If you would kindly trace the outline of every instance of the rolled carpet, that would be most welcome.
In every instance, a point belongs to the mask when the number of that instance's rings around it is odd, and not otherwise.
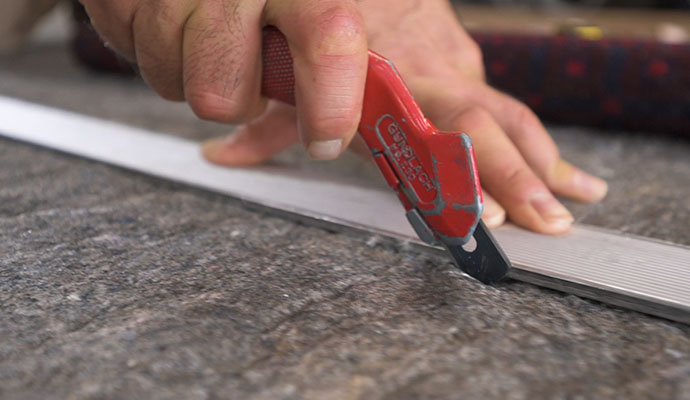
[[[531,36],[476,33],[472,36],[481,46],[484,56],[487,78],[492,85],[515,96],[525,102],[541,117],[552,122],[592,126],[609,129],[642,131],[671,134],[690,138],[690,44],[670,44],[649,40],[610,39],[592,40],[566,36]]]

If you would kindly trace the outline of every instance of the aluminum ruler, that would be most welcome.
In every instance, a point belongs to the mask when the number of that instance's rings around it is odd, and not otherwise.
[[[0,136],[30,143],[220,193],[288,215],[335,228],[360,230],[407,241],[425,251],[442,252],[441,248],[430,247],[419,240],[405,218],[402,208],[392,191],[365,187],[290,167],[226,168],[210,165],[201,158],[198,143],[192,141],[0,96]],[[562,291],[685,323],[690,325],[690,247],[619,234],[594,227],[575,226],[569,234],[555,237],[536,234],[508,225],[493,232],[513,263],[511,278]]]

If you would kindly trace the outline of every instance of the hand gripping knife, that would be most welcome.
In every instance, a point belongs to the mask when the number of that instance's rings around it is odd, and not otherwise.
[[[449,251],[458,267],[467,274],[485,283],[495,282],[506,276],[510,269],[510,262],[494,238],[481,220],[483,201],[471,140],[467,134],[439,132],[425,117],[391,62],[370,50],[368,72],[359,133],[368,145],[381,172],[404,206],[407,218],[421,240],[432,245],[442,245]],[[293,62],[286,38],[275,27],[266,27],[263,33],[263,71],[262,92],[266,97],[295,105]],[[469,248],[472,237],[476,243],[475,249]]]

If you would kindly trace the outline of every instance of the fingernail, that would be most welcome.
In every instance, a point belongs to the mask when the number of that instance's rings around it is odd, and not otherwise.
[[[483,211],[482,218],[487,227],[492,228],[496,228],[502,225],[505,221],[506,215],[505,211],[499,206],[495,204],[489,202],[485,202],[484,213]]]
[[[331,160],[337,157],[341,152],[343,144],[343,139],[336,139],[334,140],[329,140],[313,141],[309,143],[307,147],[307,151],[311,158],[315,160]]]
[[[590,201],[600,201],[605,197],[608,191],[608,184],[603,180],[579,170],[576,170],[573,176],[573,181],[577,189],[585,194]]]
[[[226,151],[239,139],[241,131],[239,127],[239,129],[225,136],[211,139],[204,141],[202,145],[202,154],[210,161],[215,162],[219,160],[221,155],[228,152]]]
[[[536,191],[530,197],[530,203],[546,223],[554,227],[561,228],[566,228],[570,226],[574,220],[574,219],[570,212],[554,197],[550,193],[542,191]]]
[[[216,156],[222,148],[224,144],[225,139],[221,138],[213,138],[215,139],[210,139],[203,142],[202,147],[202,153],[207,159],[212,160],[216,158]]]
[[[486,215],[482,216],[482,218],[485,224],[488,228],[496,228],[502,226],[505,221],[505,215],[503,212],[502,214]]]

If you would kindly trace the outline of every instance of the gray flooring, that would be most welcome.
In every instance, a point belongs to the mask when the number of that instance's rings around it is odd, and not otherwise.
[[[487,287],[459,275],[448,260],[355,234],[329,232],[252,210],[231,199],[4,139],[0,146],[0,386],[1,398],[248,398],[252,399],[333,398],[515,398],[690,398],[690,327],[517,282]],[[632,133],[605,133],[576,128],[551,128],[566,158],[611,181],[611,194],[601,205],[571,205],[579,222],[690,245],[690,142]],[[74,68],[61,46],[33,47],[14,57],[0,59],[0,93],[196,139],[222,134],[228,127],[199,121],[182,105],[160,101],[138,80],[96,76]],[[361,177],[363,184],[381,184],[374,169],[350,155],[337,162],[318,166],[322,170]],[[313,168],[297,148],[279,158]]]

